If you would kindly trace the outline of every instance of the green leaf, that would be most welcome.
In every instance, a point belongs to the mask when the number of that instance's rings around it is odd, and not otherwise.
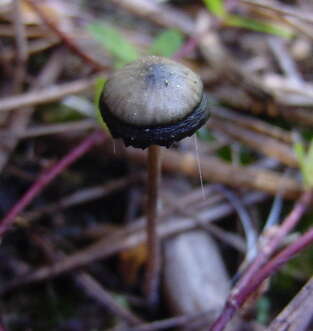
[[[134,61],[139,57],[139,53],[137,49],[133,45],[127,41],[119,31],[112,26],[106,24],[98,23],[94,23],[87,26],[87,30],[91,35],[95,39],[111,54],[115,57],[119,64],[123,64]]]
[[[312,189],[313,187],[313,139],[312,139],[308,148],[307,153],[305,153],[304,146],[301,142],[296,142],[294,145],[294,149],[295,153],[300,165],[301,172],[302,174],[305,187]]]
[[[203,0],[205,5],[206,5],[207,9],[211,12],[216,16],[222,18],[226,16],[227,14],[224,5],[224,1],[222,0]]]
[[[292,33],[288,30],[273,24],[266,22],[262,22],[254,19],[243,17],[232,15],[228,15],[230,16],[225,17],[225,24],[227,24],[231,26],[234,26],[248,29],[260,32],[276,35],[284,38],[288,38],[292,37]]]
[[[107,130],[107,127],[101,116],[99,106],[99,102],[101,95],[103,89],[106,82],[107,81],[103,78],[98,78],[96,81],[95,88],[95,92],[94,101],[96,112],[96,120],[99,125],[104,129]]]
[[[302,163],[304,161],[305,153],[303,144],[300,142],[296,142],[293,147],[294,151],[299,162]]]
[[[177,30],[173,29],[169,29],[159,34],[153,42],[149,50],[149,53],[166,57],[170,57],[179,50],[182,45],[183,41],[183,35]]]

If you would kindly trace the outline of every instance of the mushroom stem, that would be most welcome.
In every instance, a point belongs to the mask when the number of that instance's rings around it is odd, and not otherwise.
[[[145,284],[145,292],[148,304],[151,308],[155,307],[158,301],[159,274],[160,272],[160,244],[157,233],[157,213],[158,193],[161,174],[161,153],[160,146],[156,145],[151,145],[148,149],[148,186],[147,209],[147,222],[146,226],[147,240],[147,247],[148,251]]]

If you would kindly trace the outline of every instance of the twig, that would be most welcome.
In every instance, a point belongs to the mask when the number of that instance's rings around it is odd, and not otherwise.
[[[295,198],[302,192],[302,186],[295,179],[282,176],[274,171],[264,169],[260,169],[250,166],[233,166],[213,156],[202,156],[200,163],[204,180],[215,183],[220,183],[235,187],[244,187],[256,190],[260,190],[272,194],[276,194],[278,188],[280,188],[284,197]],[[177,173],[181,173],[192,178],[199,178],[198,167],[195,157],[192,153],[183,153],[173,150],[163,150],[162,154],[163,158],[162,166],[163,170]],[[138,149],[128,148],[125,156],[131,160],[145,164],[146,160],[146,156],[144,152]]]
[[[107,308],[113,313],[117,316],[124,320],[131,325],[136,325],[141,324],[141,320],[136,316],[132,313],[116,302],[110,293],[101,286],[99,282],[94,279],[91,275],[85,272],[80,272],[75,275],[76,281],[82,286],[87,294],[98,301],[100,303],[106,308]]]
[[[236,234],[228,232],[213,224],[205,224],[198,218],[193,209],[188,209],[183,206],[177,202],[177,197],[170,197],[166,195],[165,198],[168,203],[175,208],[175,212],[179,213],[181,215],[189,217],[197,222],[200,228],[204,230],[208,231],[220,241],[225,243],[243,253],[245,252],[245,246],[243,238]],[[214,199],[216,204],[222,200],[222,196],[214,196],[213,201]],[[206,205],[211,206],[211,202]],[[199,207],[193,206],[197,209]],[[210,185],[213,187],[216,185]],[[206,198],[206,203],[208,200]],[[163,196],[164,198],[164,193]]]
[[[253,226],[251,218],[242,201],[238,198],[236,194],[227,188],[221,185],[216,185],[217,190],[223,194],[226,198],[233,206],[237,213],[241,222],[245,234],[246,240],[246,260],[250,261],[256,256],[257,250],[256,251],[257,232]]]
[[[109,0],[119,6],[124,8],[137,15],[145,18],[163,26],[176,28],[185,33],[193,36],[194,28],[194,24],[191,17],[176,9],[176,10],[166,5],[161,5],[154,1],[138,0]]]
[[[298,162],[292,149],[291,146],[277,140],[266,135],[255,132],[250,129],[243,128],[239,125],[230,121],[220,120],[222,119],[213,118],[210,123],[210,127],[225,134],[226,136],[234,139],[248,146],[257,151],[275,159],[290,167],[298,167]]]
[[[280,192],[278,192],[275,196],[269,215],[265,223],[264,227],[263,232],[267,232],[267,230],[274,226],[278,224],[282,210],[283,200],[282,196]]]
[[[241,2],[248,5],[254,6],[258,6],[262,8],[277,12],[278,13],[283,15],[292,16],[310,23],[313,23],[313,19],[311,14],[310,13],[306,13],[300,10],[295,7],[284,5],[263,0],[238,0]]]
[[[54,124],[42,125],[32,126],[18,133],[19,137],[23,139],[27,138],[31,138],[40,136],[57,134],[62,133],[69,133],[70,131],[74,131],[87,130],[92,128],[96,129],[97,125],[96,121],[92,119],[83,119],[85,120],[73,121],[68,123]],[[1,133],[0,136],[1,138]]]
[[[57,85],[53,85],[39,90],[35,90],[18,96],[3,98],[0,101],[0,111],[10,111],[19,108],[34,106],[41,104],[48,103],[62,98],[69,94],[79,93],[87,89],[92,87],[95,83],[98,76],[92,76],[94,77],[77,80],[69,83],[65,83]]]
[[[72,150],[62,159],[50,169],[44,172],[15,205],[8,212],[0,222],[0,237],[3,237],[4,234],[14,222],[15,218],[19,213],[25,209],[25,208],[53,179],[79,158],[87,152],[96,144],[100,143],[104,140],[105,136],[101,131],[96,131],[88,136],[76,147]]]
[[[14,133],[25,130],[30,120],[33,110],[31,107],[25,107],[25,109],[19,109],[13,116],[11,115],[8,119],[7,127],[2,131],[6,137],[6,139],[2,139],[0,146],[0,172],[8,160],[11,152],[14,150],[18,143],[19,139]],[[36,89],[40,87],[48,85],[55,81],[60,72],[62,68],[62,62],[59,61],[59,52],[52,54],[47,63],[44,67],[40,72],[37,79],[32,85],[32,89]],[[19,96],[15,96],[9,99],[13,100]],[[47,74],[51,72],[51,69],[53,69],[53,74]],[[1,100],[0,102],[0,110],[1,108]]]
[[[291,145],[293,142],[292,136],[290,132],[279,127],[254,117],[241,114],[236,111],[218,105],[218,106],[212,108],[212,112],[213,116],[223,120],[228,120],[226,121],[234,122],[240,126],[254,131],[273,138],[289,145]]]
[[[299,71],[297,68],[295,63],[288,53],[287,47],[285,47],[285,41],[277,37],[272,36],[268,38],[268,43],[271,48],[276,60],[280,66],[282,70],[288,78],[296,82],[301,83],[303,80]]]
[[[41,52],[58,44],[58,40],[50,38],[51,39],[42,39],[31,41],[29,41],[28,46],[28,54],[30,55],[35,54]],[[1,60],[4,61],[10,61],[16,57],[15,51],[12,48],[8,47],[1,47]]]
[[[45,266],[35,271],[13,281],[0,289],[0,295],[18,286],[44,280],[48,278],[55,277],[63,273],[89,264],[100,259],[105,258],[123,250],[133,247],[142,243],[146,240],[145,233],[145,227],[144,218],[132,224],[131,229],[127,228],[123,230],[118,230],[114,233],[110,233],[109,240],[106,236],[97,242],[86,248],[81,250],[57,263],[51,266]],[[158,222],[158,231],[160,238],[166,237],[182,231],[186,231],[199,226],[199,223],[189,218],[180,217],[176,217],[171,220],[164,218],[169,216],[168,211],[164,211],[159,217]],[[221,218],[233,212],[233,207],[227,203],[222,203],[216,206],[206,209],[197,215],[198,220],[201,220],[204,224]],[[263,200],[266,196],[260,193],[249,193],[243,197],[244,204],[253,204]],[[181,198],[182,205],[187,205],[184,198]]]
[[[77,191],[64,197],[57,201],[35,209],[25,213],[21,215],[22,222],[30,222],[34,221],[43,215],[46,214],[66,209],[67,208],[86,203],[101,198],[114,192],[122,189],[138,180],[142,180],[141,176],[132,175],[131,177],[114,180],[105,184],[86,188],[81,188]]]
[[[104,65],[98,62],[93,58],[81,50],[81,48],[77,45],[75,41],[69,37],[66,33],[59,28],[55,23],[37,3],[33,0],[26,0],[27,3],[38,15],[57,36],[63,41],[65,45],[81,58],[87,63],[96,71],[101,71],[107,68]]]
[[[304,250],[313,243],[313,228],[305,234],[300,237],[292,244],[283,250],[278,254],[256,273],[252,281],[241,291],[236,295],[236,299],[231,303],[235,306],[232,308],[237,308],[243,304],[257,288],[261,285],[264,280],[275,273],[283,265],[291,259],[300,252]]]
[[[85,291],[87,295],[94,299],[103,306],[121,319],[126,321],[131,326],[137,325],[143,323],[139,318],[116,302],[112,296],[108,291],[104,289],[100,283],[89,274],[81,271],[74,274],[74,278],[80,287]],[[47,258],[51,263],[56,262],[65,256],[64,252],[55,250],[51,242],[45,238],[36,234],[32,233],[31,237],[35,243],[39,246]]]
[[[17,60],[15,73],[14,77],[15,83],[15,90],[18,91],[21,89],[26,73],[26,64],[28,56],[28,46],[25,29],[21,9],[21,0],[13,0],[13,18],[15,34],[16,41],[17,55]]]
[[[313,234],[313,229],[305,235],[297,240],[294,244],[289,246],[278,255],[262,269],[262,277],[260,277],[261,274],[260,269],[279,246],[281,242],[286,235],[300,220],[303,215],[307,210],[310,204],[312,197],[312,192],[305,192],[297,202],[289,215],[285,219],[273,237],[263,244],[263,249],[260,250],[258,255],[255,260],[250,266],[238,283],[233,289],[221,314],[217,320],[213,324],[210,329],[212,331],[222,331],[234,314],[247,298],[269,274],[278,268],[282,263],[286,262],[286,251],[288,258],[293,255],[296,248],[296,252],[298,252],[306,246],[312,240]]]
[[[266,331],[276,331],[291,330],[304,331],[308,329],[311,318],[312,320],[313,310],[313,303],[312,299],[313,295],[313,276],[306,284],[305,284],[301,290],[283,310],[272,322],[268,327]]]
[[[162,330],[166,329],[171,328],[181,327],[189,323],[198,319],[199,318],[205,317],[210,312],[203,312],[195,314],[180,316],[158,321],[153,322],[142,325],[136,326],[136,328],[131,328],[127,330],[129,331],[153,331]]]

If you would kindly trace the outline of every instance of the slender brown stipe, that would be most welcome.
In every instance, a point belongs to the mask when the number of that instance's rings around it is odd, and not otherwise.
[[[175,142],[191,135],[205,123],[209,116],[208,102],[207,97],[203,91],[203,86],[201,80],[193,71],[181,64],[169,59],[155,56],[147,56],[127,65],[113,74],[106,83],[100,99],[100,112],[103,119],[106,123],[113,137],[122,139],[126,145],[144,149],[148,147],[148,187],[147,210],[147,234],[148,256],[145,283],[145,292],[149,308],[153,309],[157,307],[160,264],[160,245],[156,230],[158,193],[160,177],[161,162],[160,157],[160,146],[168,147]]]

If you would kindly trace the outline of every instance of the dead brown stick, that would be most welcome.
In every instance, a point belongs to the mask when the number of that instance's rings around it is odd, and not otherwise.
[[[36,1],[30,0],[26,0],[27,4],[33,9],[44,22],[64,43],[64,44],[76,54],[88,64],[96,71],[101,71],[107,68],[104,65],[98,62],[93,58],[91,57],[79,47],[73,39],[68,36],[65,32],[60,29],[41,7],[41,6],[36,3]]]
[[[276,139],[290,145],[293,141],[292,136],[290,132],[279,127],[259,119],[239,113],[230,109],[224,108],[218,106],[216,107],[212,107],[212,113],[213,117],[216,117],[222,120],[226,120],[230,122],[234,122],[240,126],[254,131]]]
[[[225,85],[219,87],[215,89],[214,93],[215,97],[219,99],[219,101],[233,108],[237,108],[243,110],[241,111],[248,112],[254,114],[262,114],[268,115],[272,117],[276,117],[281,116],[288,122],[294,123],[294,122],[298,123],[307,127],[313,127],[313,113],[310,109],[306,109],[303,107],[299,107],[294,105],[281,105],[277,102],[274,107],[268,107],[260,102],[259,103],[255,102],[241,90],[236,87]]]
[[[269,104],[273,102],[271,91],[266,88],[260,78],[253,73],[247,71],[244,66],[236,59],[232,55],[224,46],[217,31],[214,28],[212,20],[208,13],[202,13],[199,17],[199,23],[198,33],[201,37],[199,40],[199,47],[204,58],[210,65],[221,77],[225,77],[228,81],[243,89],[251,98],[256,100],[265,104]]]
[[[249,166],[234,166],[221,160],[216,157],[210,156],[200,158],[200,164],[202,171],[203,179],[210,182],[226,184],[235,187],[243,187],[255,190],[259,190],[274,195],[280,190],[286,198],[294,198],[298,197],[302,190],[301,184],[294,179],[289,177],[283,176],[276,172],[269,170],[256,168]],[[198,166],[195,156],[191,153],[181,153],[174,150],[165,150],[163,153],[163,164],[162,166],[164,170],[176,173],[180,173],[193,178],[199,178]],[[129,159],[136,162],[145,163],[146,157],[145,153],[138,149],[128,148],[126,154]]]
[[[80,272],[75,275],[75,279],[78,284],[83,287],[84,291],[91,297],[97,301],[107,309],[108,309],[117,316],[125,321],[132,326],[137,325],[142,323],[140,319],[121,305],[116,302],[116,301],[108,291],[104,289],[98,281],[89,274],[85,272]]]
[[[25,29],[26,34],[27,38],[40,38],[49,37],[49,32],[48,34],[47,29],[40,26],[26,26]],[[14,36],[14,32],[9,24],[8,25],[4,25],[4,24],[0,26],[0,37],[12,37]]]
[[[166,200],[169,204],[175,208],[175,211],[181,215],[193,219],[198,222],[199,228],[209,232],[220,241],[225,243],[243,253],[245,253],[245,248],[244,239],[238,235],[224,230],[219,227],[212,224],[203,224],[201,220],[199,220],[195,214],[195,210],[193,210],[198,208],[197,207],[193,209],[186,208],[180,204],[177,203],[177,198],[173,197],[171,198],[167,196]],[[214,201],[214,197],[218,203],[220,201],[224,198],[220,195],[214,195],[213,199]]]
[[[5,129],[3,129],[1,133],[5,135],[7,138],[2,140],[0,146],[0,172],[7,162],[9,158],[12,151],[14,150],[18,143],[19,139],[16,134],[20,131],[25,130],[30,120],[33,110],[31,107],[25,107],[25,109],[21,111],[16,111],[12,116],[7,116],[7,125]],[[45,86],[55,81],[56,78],[61,69],[62,65],[58,61],[58,53],[54,53],[50,58],[40,73],[38,78],[33,85],[32,88],[37,88],[41,86]],[[54,74],[50,74],[52,70]],[[15,97],[12,97],[13,100]]]
[[[201,313],[197,313],[188,315],[178,316],[145,324],[140,325],[135,327],[136,328],[131,328],[127,331],[150,331],[165,330],[169,328],[172,328],[186,326],[190,323],[201,318],[202,319],[206,316],[206,320],[204,325],[208,323],[208,318],[207,316],[211,313],[209,312],[199,312]]]
[[[14,25],[16,44],[16,56],[17,54],[15,66],[16,64],[14,79],[15,92],[19,92],[22,86],[26,73],[26,64],[28,56],[28,42],[26,36],[25,28],[22,15],[21,8],[21,0],[13,0],[12,15]]]
[[[83,130],[94,129],[98,126],[95,120],[91,119],[83,119],[85,120],[72,121],[68,123],[54,124],[31,126],[27,128],[19,133],[19,137],[23,139],[36,137],[41,136],[57,134],[68,133],[72,131],[79,131]]]
[[[122,7],[138,16],[140,16],[150,20],[160,25],[168,27],[176,28],[188,35],[192,35],[194,32],[194,24],[190,16],[187,15],[181,11],[174,8],[166,5],[162,5],[154,1],[138,0],[109,0],[113,3],[121,7]]]
[[[312,299],[313,293],[313,276],[306,284],[305,284],[301,290],[283,310],[279,315],[275,318],[267,329],[269,331],[274,331],[293,330],[302,331],[307,330],[308,327],[313,315],[313,303]]]
[[[14,280],[0,289],[0,295],[19,286],[44,280],[44,279],[51,278],[89,264],[96,261],[110,256],[118,252],[135,246],[142,243],[146,240],[145,227],[144,219],[141,219],[132,225],[131,229],[127,228],[118,230],[114,233],[110,233],[109,238],[105,237],[94,244],[71,255],[56,263],[51,266],[46,266],[39,268],[33,272]],[[231,214],[234,210],[232,206],[228,203],[221,203],[201,212],[197,216],[198,220],[196,223],[193,219],[182,217],[176,217],[166,220],[162,219],[166,213],[160,216],[157,227],[159,236],[163,238],[179,232],[188,230],[199,226],[198,222],[200,219],[204,224],[216,220]],[[266,195],[259,193],[248,193],[242,199],[244,203],[248,205],[257,203],[265,199]]]
[[[51,213],[82,204],[87,203],[94,200],[99,199],[116,191],[120,190],[133,183],[141,179],[140,176],[132,175],[132,176],[125,178],[114,180],[105,184],[86,188],[81,188],[77,191],[64,197],[57,201],[27,212],[21,215],[20,218],[22,223],[28,222],[32,222],[39,218],[43,215]]]
[[[131,326],[133,326],[143,323],[138,317],[116,302],[110,293],[94,278],[89,274],[83,271],[75,273],[74,278],[77,283],[89,297],[96,300],[99,304],[103,306]],[[31,236],[36,245],[40,247],[48,261],[52,263],[57,261],[65,257],[65,255],[63,252],[55,250],[52,244],[48,239],[33,233]]]
[[[291,16],[300,19],[309,23],[313,23],[313,19],[311,14],[303,11],[294,6],[283,5],[283,4],[271,1],[271,2],[264,0],[238,0],[242,3],[251,6],[256,6],[273,11],[281,15]]]
[[[0,111],[11,111],[15,109],[26,107],[34,106],[47,103],[58,100],[66,96],[66,95],[79,93],[90,88],[94,86],[98,76],[93,76],[89,78],[80,79],[69,83],[65,83],[57,85],[51,85],[47,88],[37,89],[27,93],[12,97],[4,98],[0,99]]]
[[[271,157],[279,161],[288,166],[293,167],[298,167],[298,162],[293,151],[291,147],[284,143],[278,141],[274,139],[263,134],[256,133],[251,130],[243,128],[229,121],[221,120],[216,118],[211,120],[210,126],[214,129],[222,132],[227,136],[232,138],[250,147],[255,150],[260,152],[267,156]]]
[[[54,46],[59,43],[59,41],[55,39],[49,38],[51,39],[42,39],[31,41],[29,41],[28,46],[28,54],[30,55],[35,54],[50,48]],[[3,47],[1,50],[1,59],[5,61],[10,61],[16,57],[15,50],[14,50],[10,47]]]
[[[281,107],[277,109],[277,110],[284,119],[289,122],[293,122],[294,121],[307,127],[313,127],[313,113],[310,109],[306,109],[301,107]]]

